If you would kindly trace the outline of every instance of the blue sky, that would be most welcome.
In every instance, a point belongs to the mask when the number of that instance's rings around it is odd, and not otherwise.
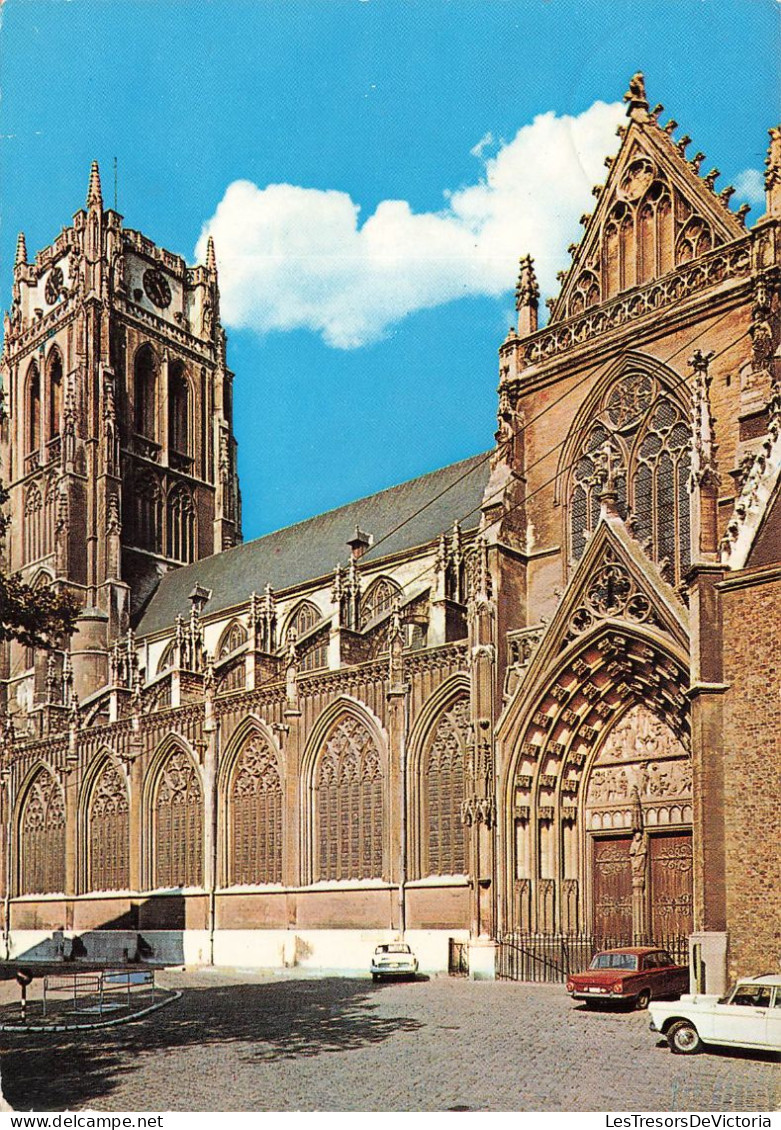
[[[516,259],[528,250],[536,255],[545,292],[579,230],[576,217],[591,207],[590,183],[604,179],[603,154],[616,151],[615,123],[630,74],[643,69],[651,102],[661,101],[708,160],[723,172],[716,188],[739,182],[733,208],[749,199],[758,218],[757,180],[779,104],[779,10],[776,0],[610,0],[418,0],[216,0],[212,3],[120,0],[7,0],[0,10],[0,281],[7,306],[16,234],[24,228],[30,253],[49,242],[83,202],[91,159],[101,162],[105,199],[113,201],[113,158],[118,158],[118,206],[127,224],[193,261],[207,227],[215,233],[233,370],[246,538],[259,534],[488,448],[494,428],[497,348],[512,321]]]

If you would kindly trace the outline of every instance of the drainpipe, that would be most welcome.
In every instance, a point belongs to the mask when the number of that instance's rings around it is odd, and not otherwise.
[[[406,890],[407,868],[407,818],[408,796],[407,753],[407,737],[409,729],[410,695],[410,689],[409,684],[404,684],[403,713],[403,724],[400,739],[400,770],[401,778],[400,851],[399,888],[398,900],[399,904],[399,923],[402,940],[406,930]]]

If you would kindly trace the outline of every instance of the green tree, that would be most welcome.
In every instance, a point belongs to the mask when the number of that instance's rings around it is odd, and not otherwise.
[[[62,639],[73,634],[80,609],[76,599],[69,593],[57,592],[49,586],[33,587],[26,583],[17,575],[7,575],[0,570],[0,640],[16,640],[25,645],[50,650],[61,645]],[[0,482],[0,546],[3,542],[10,519],[2,508],[8,500],[8,491]]]

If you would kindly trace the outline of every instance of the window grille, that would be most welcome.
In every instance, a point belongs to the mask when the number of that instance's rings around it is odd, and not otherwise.
[[[87,889],[94,891],[126,890],[130,887],[129,864],[129,806],[126,785],[119,770],[108,761],[96,780],[92,793],[88,819],[88,834],[89,840]]]
[[[236,761],[230,787],[229,838],[229,883],[233,885],[282,882],[283,804],[282,781],[276,756],[260,734],[254,733],[246,740]]]
[[[31,783],[23,805],[20,820],[19,867],[19,894],[59,893],[65,890],[65,809],[64,792],[59,782],[47,769],[41,768]]]
[[[318,761],[315,778],[315,826],[317,838],[317,878],[335,880],[383,877],[384,814],[383,807],[384,782],[379,754],[366,727],[355,718],[348,717],[341,720],[332,730]]]
[[[201,886],[203,882],[203,800],[201,787],[195,767],[186,753],[175,749],[169,756],[158,778],[153,805],[154,835],[154,886],[158,888]]]
[[[467,871],[467,840],[465,827],[461,821],[461,810],[465,795],[465,755],[468,720],[468,700],[465,696],[444,712],[434,728],[422,760],[422,807],[424,854],[424,873],[429,875],[462,874]]]

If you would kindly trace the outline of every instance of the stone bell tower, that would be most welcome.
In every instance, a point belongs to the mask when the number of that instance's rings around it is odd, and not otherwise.
[[[122,215],[104,207],[98,165],[92,163],[86,203],[51,244],[29,261],[24,236],[19,236],[0,368],[5,412],[0,431],[1,477],[8,490],[11,523],[4,550],[4,567],[33,584],[52,584],[74,592],[84,609],[70,646],[73,690],[81,700],[108,682],[108,648],[129,626],[165,571],[230,547],[241,540],[240,499],[232,421],[232,373],[227,370],[214,248],[210,240],[206,264],[194,267],[124,225]],[[4,659],[9,701],[30,708],[43,697],[47,660],[13,644]],[[18,696],[20,680],[28,688]]]

